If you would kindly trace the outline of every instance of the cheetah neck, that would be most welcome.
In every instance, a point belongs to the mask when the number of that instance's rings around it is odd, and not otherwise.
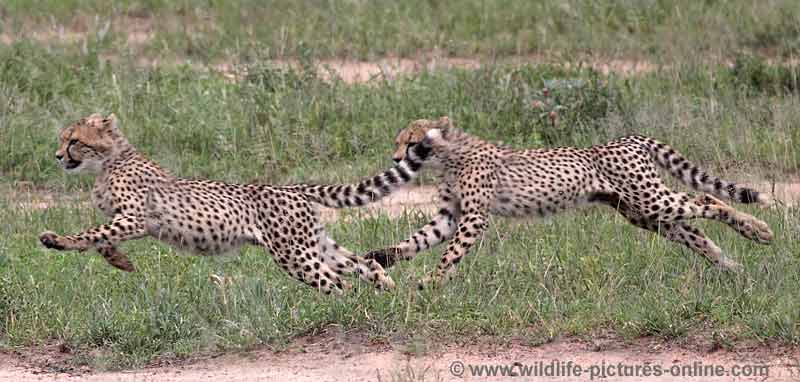
[[[103,163],[102,168],[104,173],[110,169],[117,167],[132,158],[139,157],[143,158],[139,152],[126,140],[123,138],[118,138],[114,143],[109,155],[107,157]]]
[[[467,145],[477,143],[488,143],[481,139],[462,130],[453,128],[450,128],[446,135],[446,139],[449,143],[454,144],[459,146],[463,145]]]
[[[496,151],[500,146],[497,144],[489,142],[461,130],[451,128],[447,133],[445,137],[446,144],[438,147],[434,150],[437,156],[445,160],[457,158],[466,153],[474,152],[475,148],[479,147],[486,150]]]

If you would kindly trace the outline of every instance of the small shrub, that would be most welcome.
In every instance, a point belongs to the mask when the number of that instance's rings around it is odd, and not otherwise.
[[[529,116],[531,124],[538,130],[545,144],[552,145],[566,145],[575,143],[574,137],[580,135],[595,135],[601,132],[605,125],[603,121],[611,112],[619,109],[620,97],[607,81],[601,80],[597,72],[591,72],[587,78],[542,79],[543,88],[530,94],[530,111]]]
[[[787,93],[794,93],[798,91],[798,76],[800,73],[800,68],[793,66],[774,65],[770,64],[764,59],[760,57],[743,55],[737,57],[733,66],[730,70],[729,74],[734,85],[749,92],[756,93],[762,93],[773,95]]]

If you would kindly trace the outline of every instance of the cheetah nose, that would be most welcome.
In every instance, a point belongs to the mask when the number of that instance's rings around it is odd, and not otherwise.
[[[403,160],[399,158],[394,157],[396,158],[393,158],[393,160],[395,163],[399,163]]]
[[[56,154],[55,156],[58,161],[62,161],[63,157],[63,155],[61,154]]]

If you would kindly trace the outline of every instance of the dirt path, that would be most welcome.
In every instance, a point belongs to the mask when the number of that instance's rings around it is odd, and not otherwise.
[[[166,381],[170,382],[209,381],[288,381],[311,382],[344,381],[515,381],[533,380],[562,381],[590,380],[593,372],[597,381],[681,381],[692,375],[699,381],[785,381],[800,380],[800,349],[758,347],[734,351],[701,349],[696,345],[683,348],[658,340],[644,339],[631,344],[613,340],[590,342],[568,339],[533,347],[513,341],[509,344],[474,343],[465,345],[447,345],[415,355],[401,350],[405,347],[382,344],[370,344],[361,335],[337,333],[297,340],[287,351],[277,353],[265,350],[196,359],[181,365],[168,365],[121,372],[86,372],[75,374],[49,372],[40,360],[32,362],[16,355],[0,354],[0,380],[25,382],[32,381]],[[498,377],[477,376],[482,366],[493,367]],[[655,373],[658,368],[662,369],[661,376],[645,376],[645,369]],[[711,368],[718,368],[721,374],[711,374]],[[581,377],[576,376],[576,367],[581,367]],[[498,367],[507,367],[504,377]],[[613,377],[619,373],[627,373],[625,377]],[[561,376],[553,376],[557,369]],[[491,369],[482,368],[483,374]],[[604,369],[607,377],[601,377]]]

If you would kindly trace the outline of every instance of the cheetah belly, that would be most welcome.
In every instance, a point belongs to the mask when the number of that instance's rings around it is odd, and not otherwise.
[[[498,172],[498,183],[496,189],[496,196],[491,207],[491,212],[502,216],[521,217],[534,215],[539,216],[548,216],[573,207],[586,201],[588,195],[594,187],[594,174],[589,163],[572,157],[526,158],[516,158]]]
[[[151,236],[172,245],[199,255],[220,255],[251,242],[249,224],[252,220],[251,214],[254,210],[243,196],[231,195],[230,190],[223,191],[207,184],[188,181],[178,181],[167,186],[161,187],[151,192],[148,199],[145,217],[145,228]],[[224,187],[237,187],[234,185],[227,185]]]

